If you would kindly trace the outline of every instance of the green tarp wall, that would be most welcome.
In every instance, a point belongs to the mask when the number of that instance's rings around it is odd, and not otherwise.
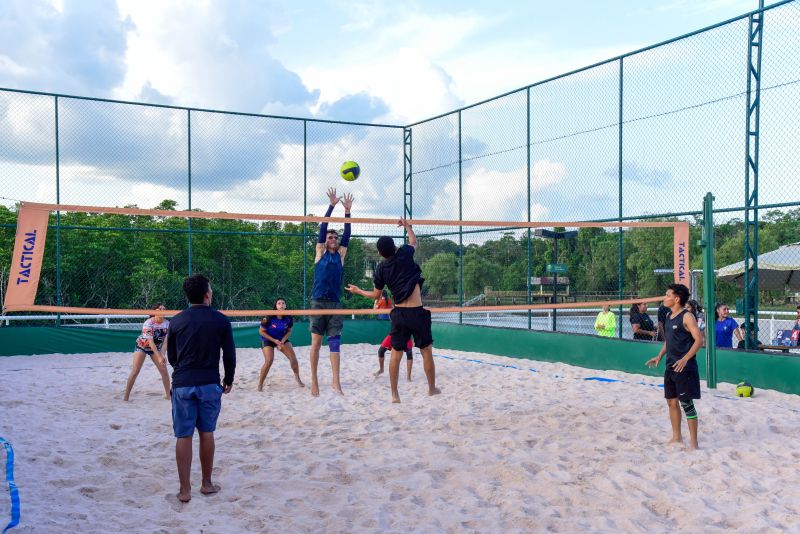
[[[584,335],[507,329],[451,324],[434,323],[433,328],[436,349],[450,349],[550,362],[559,362],[597,370],[614,370],[656,376],[663,375],[663,362],[658,370],[648,369],[643,363],[658,353],[659,344]],[[0,356],[60,353],[131,352],[137,332],[98,328],[60,327],[1,327],[0,332]],[[719,350],[717,354],[718,364],[718,378],[719,382],[736,383],[746,378],[757,388],[800,394],[800,356],[751,351]],[[346,321],[343,339],[344,343],[379,343],[389,330],[389,322],[374,320]],[[259,347],[257,327],[242,327],[233,329],[237,347]],[[297,347],[311,344],[307,323],[297,322],[292,334],[292,341]],[[705,353],[701,350],[698,357],[701,376],[705,377]]]

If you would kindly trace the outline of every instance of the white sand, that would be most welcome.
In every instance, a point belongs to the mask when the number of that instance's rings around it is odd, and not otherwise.
[[[699,402],[701,452],[666,446],[670,428],[662,390],[636,382],[660,383],[652,377],[442,350],[434,352],[461,359],[435,358],[442,395],[429,399],[418,353],[412,383],[401,380],[402,405],[391,405],[387,375],[376,381],[370,376],[377,366],[374,345],[351,345],[343,348],[343,398],[332,393],[326,351],[320,363],[321,398],[295,386],[286,358],[278,354],[265,393],[255,391],[261,356],[257,349],[240,349],[235,389],[225,397],[217,433],[215,477],[224,490],[216,496],[201,496],[197,438],[192,469],[193,501],[181,506],[174,496],[178,488],[169,402],[164,400],[158,373],[148,359],[128,404],[121,400],[131,358],[129,354],[60,355],[0,358],[0,434],[14,445],[22,508],[21,532],[427,532],[799,532],[800,508],[797,487],[800,458],[800,397],[762,390],[753,399],[731,399],[733,386],[723,383],[717,391],[704,390]],[[298,348],[302,378],[309,384],[308,348]],[[8,493],[0,489],[0,527],[9,519]],[[535,369],[539,372],[468,362],[468,358]],[[603,383],[578,379],[589,376],[620,378],[626,383]]]

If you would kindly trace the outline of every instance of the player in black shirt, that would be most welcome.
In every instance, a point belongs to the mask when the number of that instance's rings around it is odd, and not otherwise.
[[[433,341],[431,330],[431,313],[422,307],[421,288],[424,281],[421,275],[421,270],[413,258],[417,242],[414,231],[405,220],[400,220],[397,225],[404,227],[408,235],[408,244],[397,248],[392,238],[388,236],[381,236],[377,242],[377,250],[384,259],[376,268],[373,278],[374,286],[373,291],[366,291],[354,285],[347,285],[346,290],[374,300],[380,296],[384,287],[388,286],[395,300],[395,307],[390,314],[392,326],[390,333],[392,345],[392,356],[389,367],[392,396],[392,402],[399,403],[398,383],[400,362],[409,339],[413,336],[414,342],[421,352],[430,395],[440,394],[440,390],[435,386],[435,366],[432,353]]]
[[[664,328],[665,332],[665,341],[658,355],[645,363],[650,367],[657,367],[662,357],[667,354],[666,367],[664,377],[664,394],[667,401],[672,429],[672,438],[668,443],[682,443],[681,424],[681,407],[685,412],[690,435],[690,449],[698,449],[697,435],[698,427],[697,413],[692,400],[700,398],[700,382],[696,354],[702,343],[702,337],[694,315],[685,309],[689,296],[689,290],[684,284],[669,284],[663,303],[670,308],[670,312],[665,318]]]
[[[191,306],[175,316],[170,323],[169,332],[168,361],[173,368],[172,381],[172,406],[173,428],[176,439],[176,457],[180,486],[178,498],[181,502],[188,502],[191,498],[190,474],[192,459],[192,437],[196,427],[199,433],[200,459],[202,476],[201,493],[210,494],[218,492],[221,488],[211,481],[215,450],[214,432],[221,407],[222,395],[230,392],[233,384],[236,362],[235,348],[230,320],[224,315],[211,307],[212,291],[209,281],[205,276],[197,274],[184,279],[183,289]],[[221,350],[224,369],[224,376],[221,382],[219,370]]]

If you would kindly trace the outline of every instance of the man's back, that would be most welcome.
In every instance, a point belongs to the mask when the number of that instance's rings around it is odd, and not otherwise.
[[[170,324],[168,351],[168,359],[173,368],[172,381],[173,388],[220,383],[219,369],[220,349],[222,349],[225,372],[224,384],[232,385],[236,362],[235,349],[231,325],[228,318],[209,306],[195,304],[174,317]]]
[[[395,299],[395,304],[402,304],[413,292],[417,285],[421,287],[424,282],[420,268],[413,259],[414,248],[408,245],[402,245],[392,257],[381,262],[376,269],[374,276],[374,284],[376,288],[382,289],[384,285],[388,287]]]

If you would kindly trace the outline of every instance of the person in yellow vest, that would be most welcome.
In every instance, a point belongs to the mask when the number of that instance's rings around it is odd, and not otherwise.
[[[601,312],[599,312],[595,321],[594,327],[600,337],[614,337],[616,333],[616,321],[614,313],[610,311],[610,305],[604,305]]]

